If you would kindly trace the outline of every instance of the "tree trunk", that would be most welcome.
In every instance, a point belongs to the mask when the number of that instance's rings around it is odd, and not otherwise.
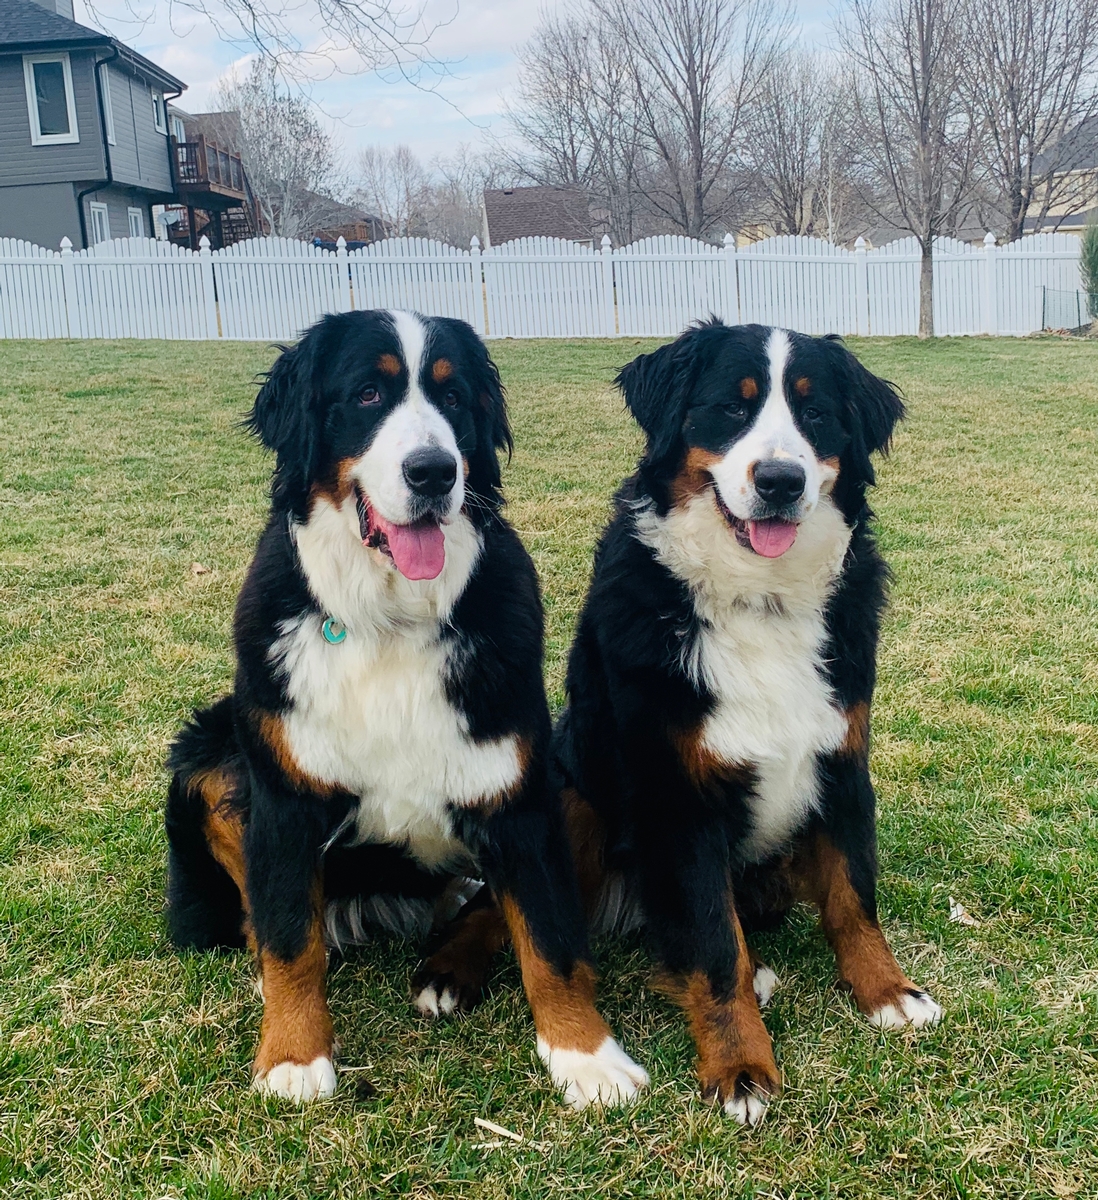
[[[920,283],[920,299],[918,333],[919,338],[934,337],[933,290],[933,271],[932,242],[928,238],[921,246]]]

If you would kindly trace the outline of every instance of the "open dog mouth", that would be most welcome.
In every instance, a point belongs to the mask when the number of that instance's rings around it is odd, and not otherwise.
[[[411,580],[434,579],[441,573],[445,563],[445,544],[443,531],[437,520],[427,517],[405,525],[390,522],[375,511],[360,488],[356,484],[355,493],[361,540],[364,546],[379,550],[391,560],[402,575]]]
[[[798,526],[796,522],[777,517],[758,520],[744,520],[734,515],[724,502],[714,483],[714,493],[718,508],[731,528],[739,545],[765,558],[778,558],[791,548],[797,537]]]

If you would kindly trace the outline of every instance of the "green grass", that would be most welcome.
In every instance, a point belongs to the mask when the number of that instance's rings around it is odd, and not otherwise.
[[[246,1086],[260,1013],[246,957],[177,955],[167,943],[160,915],[165,853],[160,824],[165,746],[187,712],[230,682],[230,610],[262,518],[269,460],[235,427],[272,352],[256,345],[130,343],[0,343],[0,1196],[17,1197],[813,1197],[1078,1197],[1098,1195],[1098,804],[1098,476],[1098,344],[974,339],[852,343],[870,367],[902,385],[912,410],[877,492],[882,542],[897,577],[881,652],[873,764],[881,798],[881,913],[901,962],[946,1005],[942,1027],[923,1036],[875,1033],[833,984],[833,964],[808,913],[759,945],[783,981],[767,1017],[787,1088],[759,1131],[746,1133],[698,1101],[684,1022],[648,986],[648,960],[635,943],[599,946],[604,1009],[628,1048],[652,1069],[653,1089],[634,1111],[565,1115],[535,1059],[531,1024],[511,957],[501,964],[486,1003],[466,1019],[434,1026],[414,1016],[405,995],[417,948],[383,938],[333,969],[331,999],[347,1071],[336,1100],[300,1111],[258,1098]],[[548,681],[559,704],[564,654],[610,494],[635,457],[638,437],[606,383],[641,343],[501,343],[492,347],[510,392],[518,449],[506,476],[511,516],[538,561],[549,615]],[[533,1143],[482,1149],[478,1114],[525,1134]],[[948,921],[950,895],[979,920],[974,928]],[[378,1088],[372,1100],[355,1090],[365,1076]]]

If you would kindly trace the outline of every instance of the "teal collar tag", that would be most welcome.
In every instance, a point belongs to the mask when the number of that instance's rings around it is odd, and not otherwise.
[[[343,642],[347,636],[347,631],[344,625],[330,616],[324,622],[322,628],[322,634],[324,638],[329,644],[337,645]]]

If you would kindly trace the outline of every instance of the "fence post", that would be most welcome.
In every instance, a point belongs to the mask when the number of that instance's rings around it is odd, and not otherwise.
[[[63,301],[65,310],[64,319],[64,337],[78,338],[83,336],[80,305],[75,276],[72,241],[65,235],[61,241],[61,268]]]
[[[998,332],[997,315],[996,266],[997,245],[994,234],[988,231],[983,240],[985,258],[984,265],[984,332],[995,336]]]
[[[743,323],[736,257],[736,244],[734,235],[729,232],[724,235],[723,245],[726,267],[726,287],[730,301],[735,307],[735,324]]]
[[[336,247],[337,269],[339,277],[339,294],[340,312],[351,312],[351,300],[348,255],[345,236],[340,235],[337,240]]]
[[[612,245],[609,235],[603,234],[600,245],[605,336],[614,337],[618,336],[617,330],[613,270]]]
[[[200,272],[202,281],[203,303],[206,336],[211,339],[219,338],[217,303],[212,257],[209,238],[204,233],[199,243]]]
[[[860,337],[870,335],[868,268],[866,243],[864,237],[860,236],[855,240],[855,295],[857,332]]]
[[[488,333],[486,317],[486,290],[482,272],[482,259],[481,244],[478,236],[474,234],[471,239],[470,248],[472,283],[472,303],[473,323],[477,333],[484,338]]]

